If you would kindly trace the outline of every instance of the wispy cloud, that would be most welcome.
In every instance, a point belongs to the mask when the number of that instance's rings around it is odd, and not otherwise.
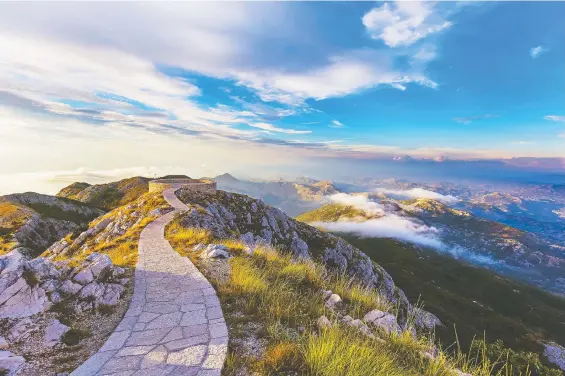
[[[446,20],[435,8],[435,3],[397,1],[393,3],[388,2],[379,7],[374,8],[364,15],[362,19],[363,24],[372,38],[381,40],[390,47],[406,46],[412,44],[421,39],[445,29],[451,26],[451,22]]]
[[[340,128],[344,127],[344,124],[337,120],[333,120],[330,124],[329,127],[334,128]]]
[[[403,190],[387,189],[380,188],[375,191],[384,193],[384,194],[396,199],[411,199],[424,198],[431,199],[442,202],[448,204],[453,204],[459,201],[457,197],[450,195],[445,195],[432,191],[421,188],[415,188],[407,190]]]
[[[312,132],[313,131],[307,130],[302,130],[286,129],[277,127],[271,124],[265,123],[249,123],[248,126],[253,127],[261,129],[272,132],[282,133],[289,134],[308,134]]]
[[[453,121],[457,122],[461,124],[469,124],[477,120],[487,119],[499,117],[496,115],[491,114],[487,114],[485,115],[467,117],[463,117],[453,118]]]
[[[548,115],[543,117],[545,118],[543,119],[556,122],[565,122],[565,116],[555,115]]]
[[[549,49],[544,47],[540,45],[540,46],[535,47],[531,48],[529,52],[531,57],[534,59],[538,58],[540,55],[549,51]]]

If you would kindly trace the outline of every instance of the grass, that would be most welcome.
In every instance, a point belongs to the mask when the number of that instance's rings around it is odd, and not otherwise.
[[[87,338],[91,336],[90,332],[86,330],[74,328],[71,328],[62,336],[61,341],[65,344],[69,346],[73,346],[78,344],[82,339]]]
[[[344,234],[343,238],[363,251],[387,270],[411,301],[423,300],[426,309],[439,317],[446,327],[436,328],[436,336],[443,344],[450,345],[458,342],[462,352],[469,353],[473,348],[474,339],[481,338],[491,348],[487,354],[489,359],[496,360],[499,356],[493,354],[500,353],[502,357],[508,357],[510,363],[514,364],[514,374],[526,371],[525,359],[529,359],[533,374],[551,374],[547,364],[541,364],[538,354],[543,352],[542,339],[550,339],[560,343],[565,342],[565,323],[562,316],[565,311],[565,299],[545,292],[539,289],[495,274],[487,270],[462,263],[449,257],[440,255],[432,251],[419,252],[409,245],[399,243],[389,239],[361,238]],[[498,341],[508,347],[505,351],[500,350],[500,345],[494,346]],[[453,352],[458,346],[451,346],[449,350]]]
[[[492,360],[488,351],[443,351],[438,344],[438,353],[433,360],[421,354],[434,348],[435,336],[423,333],[415,339],[408,331],[398,334],[379,333],[380,338],[370,338],[355,329],[339,323],[339,317],[324,306],[322,291],[329,289],[339,294],[344,300],[342,307],[337,310],[341,315],[347,314],[360,319],[365,313],[375,308],[395,313],[395,307],[374,291],[343,275],[334,275],[316,262],[295,259],[283,250],[265,246],[258,247],[251,257],[244,251],[241,242],[231,239],[215,239],[210,232],[194,228],[183,229],[181,225],[182,218],[178,218],[166,229],[166,235],[175,249],[181,254],[189,256],[206,274],[210,273],[198,257],[199,253],[192,250],[194,244],[211,242],[228,246],[233,257],[228,260],[231,272],[228,280],[216,280],[208,276],[218,293],[230,332],[229,352],[223,375],[245,374],[268,375],[286,374],[315,375],[381,375],[394,376],[399,375],[452,376],[456,367],[479,376],[536,375],[530,371],[514,372],[504,356],[506,349],[498,351],[499,359]],[[266,348],[256,356],[247,352],[245,343],[253,338],[266,344]],[[315,321],[322,315],[329,317],[333,324],[329,329],[319,329]]]
[[[296,218],[297,220],[305,223],[320,222],[334,222],[344,218],[348,218],[352,219],[359,218],[367,219],[369,217],[367,213],[354,207],[336,203],[325,205],[317,209],[308,212],[301,215]]]

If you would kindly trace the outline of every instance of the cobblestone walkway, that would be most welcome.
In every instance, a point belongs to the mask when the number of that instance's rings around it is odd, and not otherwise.
[[[227,354],[228,335],[220,304],[213,287],[189,260],[175,252],[164,237],[164,229],[167,223],[172,220],[175,214],[188,208],[174,195],[174,189],[170,189],[162,193],[166,199],[176,210],[167,214],[150,223],[141,233],[139,244],[139,256],[135,273],[135,289],[129,309],[120,323],[99,351],[92,356],[70,375],[75,376],[98,375],[128,376],[151,375],[192,375],[203,376],[220,375]]]

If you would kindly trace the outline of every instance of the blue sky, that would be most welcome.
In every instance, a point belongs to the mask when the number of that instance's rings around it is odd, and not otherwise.
[[[255,168],[306,166],[313,158],[386,159],[407,155],[417,159],[503,159],[515,157],[565,158],[565,29],[562,22],[564,2],[362,2],[230,3],[111,3],[0,3],[0,157],[15,160],[3,173],[90,170],[102,171],[135,169],[180,170],[190,167],[198,174],[210,174],[244,166]],[[146,153],[149,147],[160,153]]]

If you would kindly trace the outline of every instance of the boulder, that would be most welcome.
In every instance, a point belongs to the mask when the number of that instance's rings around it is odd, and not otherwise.
[[[53,347],[61,342],[61,338],[70,328],[62,323],[58,320],[55,319],[50,321],[45,330],[44,345],[48,347]]]
[[[318,328],[322,329],[326,328],[331,327],[331,323],[329,319],[324,315],[323,315],[316,320],[316,325],[317,323]]]
[[[87,268],[82,270],[78,273],[77,273],[73,279],[76,282],[82,285],[85,285],[91,283],[94,279],[94,277],[90,269]]]
[[[122,294],[124,290],[123,286],[119,284],[108,284],[105,289],[104,294],[101,299],[100,299],[95,302],[97,305],[102,304],[112,306],[117,305]]]
[[[419,308],[415,307],[412,311],[414,318],[414,323],[418,329],[431,330],[438,326],[444,326],[441,322],[436,316],[431,313]]]
[[[25,262],[24,256],[16,249],[7,254],[0,257],[0,265],[1,271],[0,275],[3,276],[9,273],[20,270],[21,271]]]
[[[377,309],[376,309],[369,312],[364,316],[363,320],[389,333],[400,333],[401,330],[398,324],[395,316],[389,313],[383,312]]]
[[[9,290],[11,294],[0,306],[0,318],[21,318],[30,316],[48,309],[51,305],[44,290],[40,287],[35,286],[33,287],[28,286],[24,279],[20,278],[17,283],[17,286],[21,286],[21,288],[15,289],[11,289],[13,285],[2,293],[2,300],[7,297],[5,294]]]
[[[60,278],[60,273],[57,269],[54,263],[47,259],[42,257],[37,258],[29,261],[26,265],[25,269],[32,271],[39,282],[42,282],[49,279],[56,279]]]
[[[104,254],[93,253],[85,260],[90,263],[85,270],[89,269],[94,278],[99,280],[105,278],[112,269],[113,265],[111,260],[109,256]]]
[[[326,300],[325,305],[326,307],[330,309],[334,309],[336,306],[342,302],[342,300],[340,296],[334,293],[330,295],[330,297]]]
[[[544,354],[548,359],[552,363],[557,365],[561,370],[565,371],[565,348],[555,343],[545,343],[544,345],[545,347]]]
[[[96,282],[91,282],[83,287],[80,291],[79,298],[83,300],[87,300],[88,299],[92,301],[96,301],[101,299],[105,292],[104,285]]]
[[[217,258],[228,258],[231,256],[230,255],[226,246],[222,245],[215,244],[211,244],[207,246],[207,247],[200,256],[200,258],[206,259]]]
[[[61,284],[59,288],[59,291],[66,295],[74,295],[80,291],[82,287],[82,285],[75,283],[70,280],[66,280],[61,283]]]
[[[60,285],[60,283],[58,280],[54,279],[50,279],[41,284],[41,286],[39,286],[47,292],[50,293],[58,289]]]
[[[9,345],[5,338],[4,337],[0,337],[0,350],[5,350],[7,349]]]
[[[24,364],[26,360],[22,356],[18,356],[14,354],[9,351],[0,351],[0,370],[4,370],[8,376],[16,375],[19,370]]]

